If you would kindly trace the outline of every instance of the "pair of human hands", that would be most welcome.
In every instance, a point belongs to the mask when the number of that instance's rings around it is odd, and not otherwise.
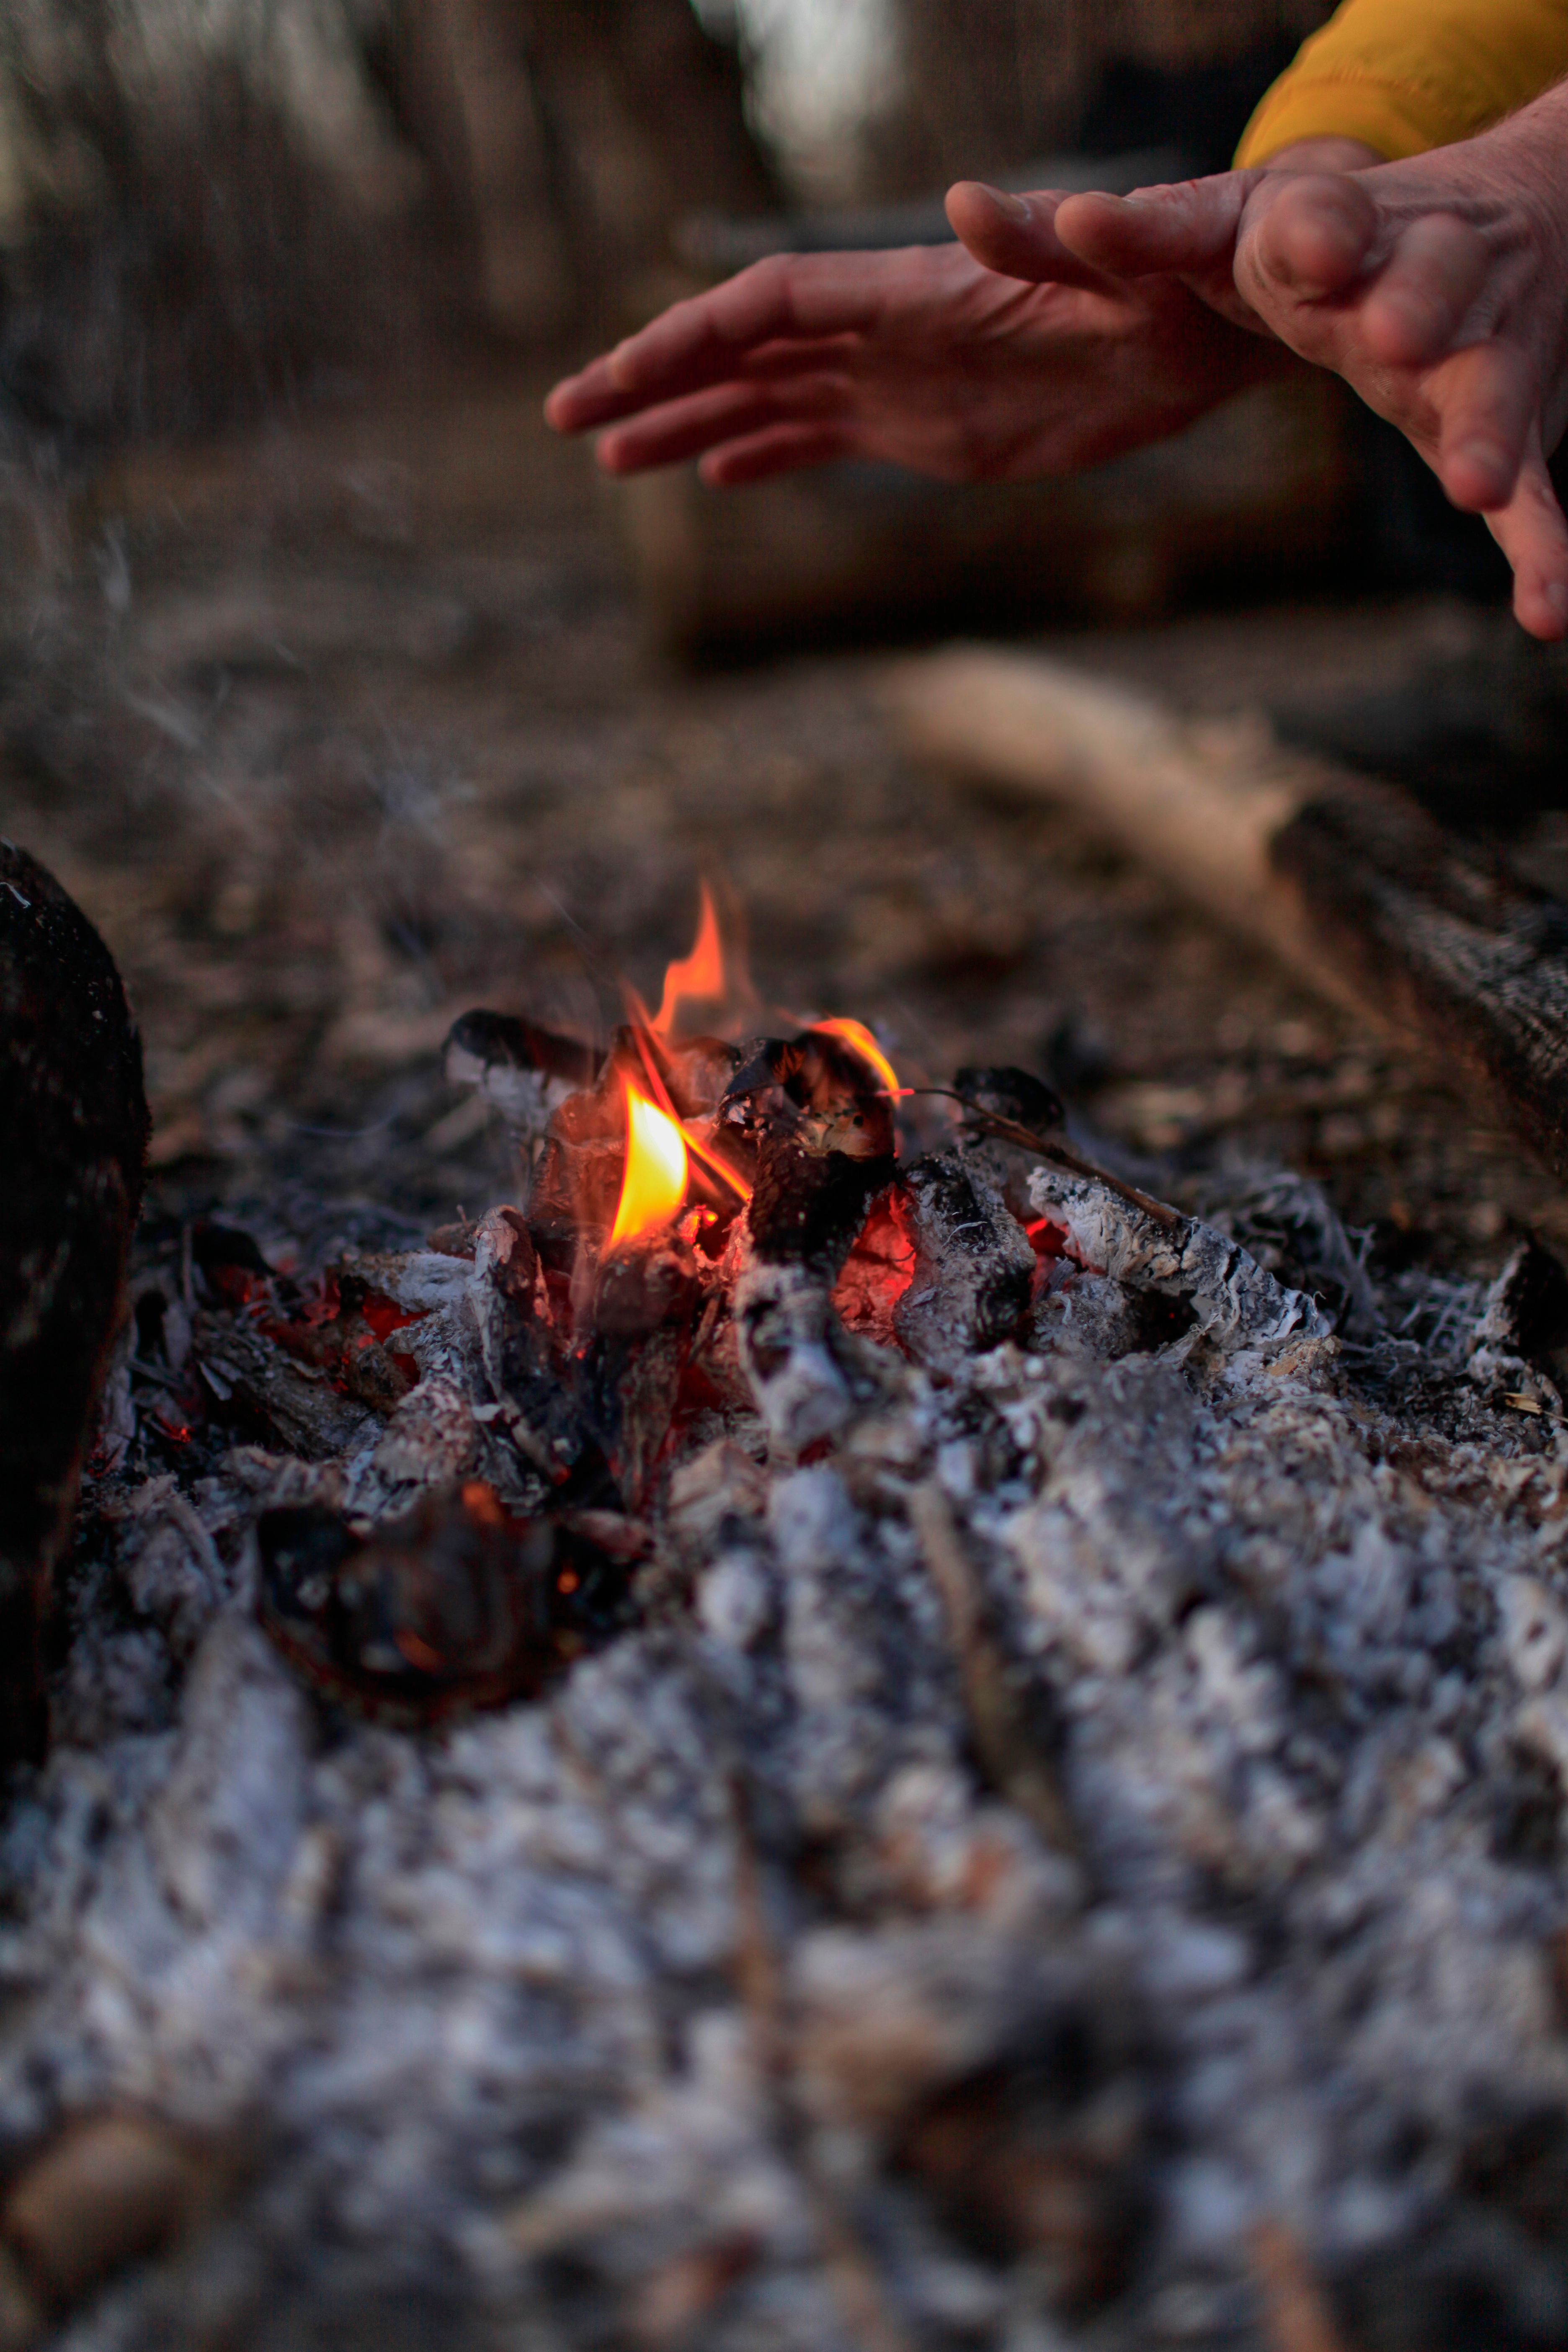
[[[941,479],[1013,481],[1065,473],[1173,432],[1223,398],[1302,359],[1334,370],[1413,442],[1457,506],[1482,513],[1514,570],[1516,616],[1538,638],[1568,635],[1568,534],[1544,463],[1568,422],[1568,96],[1556,91],[1483,137],[1391,164],[1351,141],[1314,142],[1252,169],[1120,198],[1101,194],[1005,196],[977,183],[960,184],[947,198],[957,247],[773,257],[670,310],[552,392],[545,415],[563,432],[599,431],[598,461],[617,475],[697,457],[708,482],[729,487],[842,457],[889,459]]]

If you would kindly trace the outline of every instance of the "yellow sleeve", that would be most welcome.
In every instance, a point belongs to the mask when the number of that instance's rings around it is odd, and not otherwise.
[[[1568,0],[1344,0],[1328,25],[1306,42],[1289,70],[1268,91],[1251,118],[1237,152],[1237,165],[1256,165],[1296,141],[1324,136],[1353,137],[1392,161],[1474,135],[1544,90],[1568,71]]]

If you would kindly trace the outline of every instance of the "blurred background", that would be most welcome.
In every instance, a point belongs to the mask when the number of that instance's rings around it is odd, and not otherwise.
[[[125,444],[189,437],[484,354],[581,354],[698,285],[779,247],[941,240],[941,192],[955,175],[988,173],[1006,183],[1120,185],[1223,167],[1258,94],[1329,9],[1316,0],[10,0],[0,24],[0,396],[12,455],[77,468]],[[709,509],[679,478],[640,484],[622,503],[653,634],[672,653],[723,653],[826,629],[942,625],[955,594],[968,617],[1144,614],[1283,566],[1329,576],[1353,553],[1359,579],[1494,593],[1501,576],[1480,533],[1455,527],[1418,467],[1324,385],[1261,393],[1176,445],[1122,462],[1088,497],[1072,486],[955,496],[854,472],[751,499],[743,520]]]
[[[304,1182],[435,1216],[505,1192],[506,1146],[441,1087],[437,1055],[447,1022],[477,1002],[587,1025],[615,1018],[622,973],[647,992],[690,939],[700,873],[722,870],[750,909],[760,982],[773,1003],[874,1020],[912,1069],[1010,1058],[1048,1073],[1127,1150],[1179,1153],[1235,1134],[1324,1176],[1346,1214],[1467,1250],[1558,1212],[1515,1151],[1466,1125],[1410,1070],[1059,814],[922,772],[892,742],[875,698],[879,646],[991,630],[1067,633],[1073,657],[1202,712],[1263,707],[1278,727],[1493,819],[1507,813],[1558,867],[1563,663],[1511,629],[1491,541],[1332,381],[1310,378],[1247,394],[1174,440],[1058,484],[962,491],[848,465],[721,496],[686,469],[610,487],[539,417],[552,379],[672,299],[769,249],[942,238],[942,190],[954,175],[1110,186],[1223,166],[1258,94],[1328,8],[1319,0],[7,0],[0,7],[0,819],[73,888],[113,945],[142,1011],[168,1213]]]

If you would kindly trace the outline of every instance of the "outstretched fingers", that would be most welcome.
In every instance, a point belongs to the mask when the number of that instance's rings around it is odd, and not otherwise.
[[[605,431],[595,446],[598,463],[608,474],[622,475],[687,461],[777,428],[824,427],[845,409],[845,387],[841,378],[821,375],[779,384],[744,383],[716,385],[677,401],[664,403]],[[743,476],[717,475],[706,467],[706,478],[741,479]]]
[[[961,243],[976,260],[1000,275],[1036,283],[1065,284],[1094,291],[1105,291],[1109,282],[1103,271],[1087,265],[1063,245],[1055,229],[1055,215],[1063,199],[1051,190],[1016,195],[978,182],[960,182],[949,190],[945,201],[948,219]]]
[[[1138,191],[1126,198],[1095,192],[1063,198],[1056,212],[1055,233],[1067,250],[1097,269],[1130,278],[1162,271],[1198,274],[1230,257],[1247,192],[1259,174],[1239,171],[1173,185]]]
[[[545,404],[546,421],[563,433],[594,430],[655,405],[744,373],[749,355],[772,343],[818,341],[870,331],[882,315],[888,289],[889,264],[906,261],[908,257],[848,253],[771,257],[706,293],[679,303],[578,374],[554,386]]]
[[[1515,574],[1513,610],[1522,627],[1538,638],[1553,642],[1568,635],[1568,529],[1545,466],[1539,433],[1532,428],[1513,495],[1505,509],[1487,516],[1488,526],[1507,557]]]

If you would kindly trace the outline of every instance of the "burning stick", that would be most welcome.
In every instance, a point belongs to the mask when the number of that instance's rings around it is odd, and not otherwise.
[[[1167,1229],[1178,1228],[1184,1221],[1179,1212],[1120,1179],[1063,1142],[1042,1137],[1017,1122],[979,1108],[963,1094],[947,1088],[923,1088],[921,1092],[947,1096],[966,1105],[966,1122],[983,1133],[1012,1143],[1070,1171],[1097,1181]]]

